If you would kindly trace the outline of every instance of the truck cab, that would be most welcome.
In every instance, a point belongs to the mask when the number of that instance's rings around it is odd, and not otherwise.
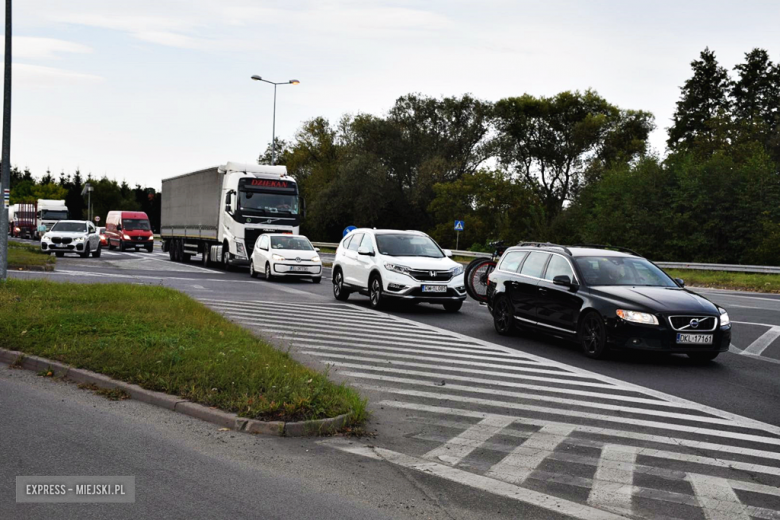
[[[37,209],[36,218],[37,222],[36,237],[39,238],[46,232],[51,230],[52,226],[61,220],[67,220],[69,216],[68,210],[64,200],[39,199],[37,202]]]

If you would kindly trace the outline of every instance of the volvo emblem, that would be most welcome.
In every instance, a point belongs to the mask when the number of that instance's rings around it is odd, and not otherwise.
[[[690,322],[690,327],[694,329],[698,328],[700,322],[698,321],[700,320],[693,318]]]

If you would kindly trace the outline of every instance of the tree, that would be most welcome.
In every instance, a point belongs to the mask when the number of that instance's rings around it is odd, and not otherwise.
[[[669,136],[667,143],[671,150],[689,149],[698,141],[705,141],[712,138],[713,128],[707,123],[720,114],[722,117],[730,112],[729,90],[731,82],[727,70],[719,65],[714,52],[706,48],[700,55],[700,59],[692,61],[693,76],[687,80],[681,90],[680,100],[676,104],[676,110],[673,117],[673,125],[669,129]]]
[[[772,63],[766,50],[760,49],[754,49],[750,52],[745,54],[745,62],[737,65],[735,69],[738,73],[738,78],[733,84],[731,93],[734,115],[740,131],[746,134],[746,138],[758,140],[766,145],[776,160],[780,160],[780,66]]]
[[[652,115],[643,111],[622,110],[603,99],[596,92],[589,90],[585,92],[564,92],[552,97],[536,97],[529,95],[503,99],[496,104],[497,139],[500,162],[537,190],[548,222],[552,221],[561,211],[567,201],[571,201],[589,177],[597,177],[597,172],[616,161],[631,161],[646,152],[648,135],[654,126]]]
[[[285,165],[290,152],[289,147],[287,142],[279,138],[275,138],[275,163],[277,165]],[[271,143],[269,143],[265,151],[258,159],[258,164],[265,165],[269,165],[274,164],[272,161],[273,153]]]

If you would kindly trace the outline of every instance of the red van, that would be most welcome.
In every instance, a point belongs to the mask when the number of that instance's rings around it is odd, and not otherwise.
[[[154,243],[154,239],[148,217],[145,212],[135,211],[110,211],[106,219],[106,230],[105,234],[108,242],[108,247],[112,250],[118,247],[121,251],[143,247],[149,252],[153,251]]]

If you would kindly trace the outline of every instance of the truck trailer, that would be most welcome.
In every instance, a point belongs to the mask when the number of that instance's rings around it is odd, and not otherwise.
[[[15,237],[33,239],[36,235],[36,204],[29,204],[22,203],[9,206],[9,231],[11,235]]]
[[[172,261],[187,262],[195,255],[200,255],[204,266],[220,264],[227,269],[237,265],[247,265],[257,238],[264,233],[282,233],[299,234],[301,220],[304,215],[304,201],[300,197],[296,181],[288,175],[285,166],[252,165],[230,162],[226,164],[162,180],[161,221],[161,234],[163,251],[168,252]]]

